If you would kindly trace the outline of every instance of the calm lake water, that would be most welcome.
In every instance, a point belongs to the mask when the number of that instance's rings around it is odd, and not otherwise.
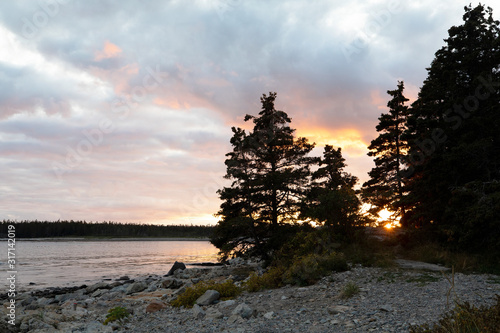
[[[175,261],[180,261],[189,266],[190,263],[215,262],[217,258],[217,249],[207,241],[129,241],[40,241],[16,240],[17,284],[17,289],[29,289],[53,286],[67,286],[87,284],[105,279],[114,279],[126,274],[131,278],[142,275],[155,274],[166,274]],[[5,261],[7,256],[7,240],[1,242],[0,253],[0,268],[4,277],[7,270]],[[30,281],[36,284],[30,286]]]

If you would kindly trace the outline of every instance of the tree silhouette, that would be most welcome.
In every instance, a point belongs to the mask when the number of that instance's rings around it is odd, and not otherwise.
[[[262,109],[257,117],[249,115],[245,115],[245,121],[253,120],[254,125],[253,130],[247,134],[242,128],[232,128],[233,136],[231,140],[233,151],[227,154],[226,165],[227,169],[226,178],[234,180],[231,185],[218,191],[220,197],[223,202],[217,215],[222,218],[217,225],[211,241],[220,251],[223,258],[233,255],[255,255],[265,258],[283,243],[290,229],[288,226],[296,222],[309,181],[311,158],[307,156],[314,146],[306,138],[294,138],[294,130],[289,125],[291,120],[286,113],[275,109],[276,92],[261,96]]]
[[[386,91],[392,98],[388,103],[389,113],[380,115],[376,130],[380,133],[378,137],[371,142],[368,155],[374,157],[375,166],[369,173],[370,179],[363,184],[362,193],[363,200],[371,205],[370,213],[376,216],[380,210],[386,208],[393,212],[393,218],[404,215],[405,211],[403,200],[405,192],[401,174],[407,143],[401,136],[406,128],[406,120],[408,113],[408,107],[404,104],[409,100],[403,95],[404,87],[404,82],[398,82],[397,89]]]

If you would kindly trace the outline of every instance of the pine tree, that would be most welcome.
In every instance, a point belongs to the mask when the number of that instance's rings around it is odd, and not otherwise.
[[[346,164],[341,152],[341,148],[335,149],[330,145],[326,145],[324,149],[323,156],[318,162],[319,167],[312,175],[312,184],[303,208],[302,218],[307,218],[312,220],[318,224],[324,225],[343,235],[349,235],[355,226],[359,225],[364,221],[359,213],[361,203],[355,193],[354,186],[357,182],[357,178],[344,171]]]
[[[262,109],[258,117],[247,115],[245,121],[253,120],[254,125],[253,130],[248,134],[240,128],[233,128],[233,137],[231,141],[234,150],[226,155],[227,173],[225,177],[233,180],[231,186],[221,189],[218,193],[223,202],[217,215],[221,218],[210,241],[219,248],[223,258],[233,255],[244,255],[257,256],[266,259],[270,252],[277,249],[285,240],[290,228],[286,226],[295,223],[309,182],[311,158],[306,155],[315,147],[304,138],[294,138],[294,130],[289,125],[291,120],[286,113],[275,109],[274,104],[276,93],[270,93],[269,96],[263,95],[261,99]]]
[[[402,200],[404,196],[405,192],[402,179],[401,171],[403,164],[403,160],[407,146],[406,141],[402,139],[402,135],[406,127],[406,120],[408,112],[408,107],[404,104],[409,100],[403,95],[404,87],[404,82],[398,82],[397,89],[386,91],[392,98],[388,103],[389,113],[380,115],[376,130],[380,133],[378,137],[371,142],[368,155],[374,157],[375,166],[369,173],[370,179],[363,184],[362,193],[363,200],[371,205],[370,213],[376,216],[379,211],[383,209],[387,209],[393,212],[393,218],[404,215],[405,211],[405,207]]]
[[[479,5],[474,8],[466,7],[462,25],[450,27],[445,45],[435,55],[417,100],[413,103],[407,123],[408,127],[405,136],[410,143],[407,157],[408,195],[407,200],[412,206],[409,222],[414,226],[436,226],[453,243],[468,247],[495,243],[499,236],[500,221],[497,214],[489,215],[487,219],[476,213],[485,207],[488,200],[493,200],[490,207],[498,207],[493,198],[498,198],[498,186],[494,185],[500,178],[500,21],[492,20],[492,9]]]

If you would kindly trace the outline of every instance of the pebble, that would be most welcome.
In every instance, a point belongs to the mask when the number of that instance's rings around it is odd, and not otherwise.
[[[232,275],[231,268],[217,267],[209,270],[191,269],[176,271],[174,279],[180,279],[179,283],[163,283],[165,278],[158,276],[138,278],[133,280],[119,279],[118,284],[102,282],[93,285],[68,288],[51,288],[18,294],[17,325],[23,332],[51,333],[80,332],[111,332],[118,329],[122,332],[227,332],[262,332],[266,333],[291,332],[407,332],[411,326],[435,322],[453,306],[455,300],[478,305],[492,305],[495,301],[494,294],[500,294],[500,285],[493,275],[455,274],[453,292],[447,278],[451,278],[451,272],[427,272],[411,269],[389,269],[355,266],[350,271],[331,274],[314,285],[306,287],[286,286],[282,288],[254,293],[243,292],[239,297],[214,304],[196,305],[191,309],[170,307],[167,303],[196,279],[206,280],[215,279],[223,280]],[[124,325],[102,325],[108,310],[117,306],[123,306],[132,313]],[[350,282],[360,287],[360,292],[352,297],[345,299],[340,296],[345,285]],[[0,296],[0,302],[4,304],[0,309],[0,315],[5,315],[7,298]],[[152,290],[144,288],[152,285],[159,286]],[[5,328],[0,323],[0,332]]]

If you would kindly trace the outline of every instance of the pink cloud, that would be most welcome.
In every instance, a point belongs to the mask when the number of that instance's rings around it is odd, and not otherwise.
[[[123,50],[116,45],[108,41],[105,41],[105,44],[103,50],[96,51],[95,54],[95,58],[93,58],[97,61],[100,61],[104,59],[113,58],[118,56],[122,51]]]

